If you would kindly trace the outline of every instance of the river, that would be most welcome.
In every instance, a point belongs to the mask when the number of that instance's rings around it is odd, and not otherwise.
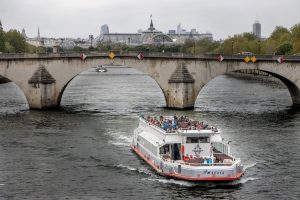
[[[292,102],[288,91],[283,85],[258,79],[243,79],[225,75],[219,76],[204,87],[197,99],[194,110],[183,111],[165,109],[165,100],[159,87],[151,78],[130,68],[109,68],[107,73],[96,73],[93,69],[83,73],[75,78],[66,89],[62,99],[62,106],[59,110],[43,111],[28,110],[28,105],[23,95],[13,83],[0,84],[0,199],[157,199],[300,199],[300,111],[290,106]],[[244,177],[237,181],[219,184],[198,183],[169,179],[158,175],[129,149],[134,128],[138,126],[138,114],[147,114],[169,115],[186,115],[192,118],[202,120],[221,129],[225,140],[231,141],[231,152],[241,159],[247,169]]]

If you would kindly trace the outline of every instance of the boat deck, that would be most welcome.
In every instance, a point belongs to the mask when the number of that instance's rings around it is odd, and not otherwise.
[[[234,158],[230,156],[223,153],[215,152],[213,154],[215,158],[213,166],[230,166],[233,164]],[[184,160],[178,160],[177,162],[181,162],[181,164],[184,164],[192,166],[211,166],[212,164],[207,163],[204,158],[200,157],[199,158],[195,157]],[[175,162],[177,161],[171,160],[171,159],[169,155],[161,155],[161,157],[164,161],[168,161]]]
[[[175,116],[148,116],[144,118],[142,115],[142,117],[145,121],[151,125],[153,125],[167,132],[168,133],[176,132],[178,130],[211,130],[218,133],[218,129],[214,127],[212,127],[202,121],[198,121],[190,119],[186,116],[179,116],[173,115]]]

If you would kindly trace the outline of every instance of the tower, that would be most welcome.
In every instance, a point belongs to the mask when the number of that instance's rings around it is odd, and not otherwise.
[[[27,38],[26,33],[24,27],[22,30],[22,33],[21,33],[24,38]]]
[[[151,20],[150,25],[151,26],[147,29],[151,32],[153,32],[155,30],[152,19],[152,15],[150,15]]]
[[[107,24],[105,24],[101,26],[100,35],[109,34],[109,28]]]
[[[261,38],[261,24],[256,20],[254,24],[253,25],[253,33],[256,37]]]
[[[177,26],[177,34],[181,34],[182,32],[181,24],[180,22]]]
[[[37,39],[40,40],[40,30],[38,26],[38,32]]]

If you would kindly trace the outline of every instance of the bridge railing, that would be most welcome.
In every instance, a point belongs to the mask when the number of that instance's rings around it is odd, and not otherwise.
[[[137,57],[138,53],[143,53],[144,57],[155,58],[180,58],[189,59],[212,60],[217,60],[217,58],[221,54],[199,54],[166,52],[165,53],[159,52],[148,52],[150,51],[142,52],[126,52],[114,51],[114,54],[118,57]],[[80,54],[79,52],[62,52],[58,53],[40,53],[36,54],[20,53],[0,53],[0,60],[13,59],[22,59],[26,58],[30,59],[30,58],[34,59],[43,58],[79,58]],[[255,56],[257,62],[262,61],[276,61],[279,57],[278,55],[248,55],[250,58]],[[221,55],[224,57],[224,61],[244,61],[244,59],[247,55]],[[91,52],[83,52],[88,57],[107,57],[110,52],[102,52],[95,51]],[[300,58],[299,54],[294,56],[284,56],[285,61],[292,62],[300,62]]]

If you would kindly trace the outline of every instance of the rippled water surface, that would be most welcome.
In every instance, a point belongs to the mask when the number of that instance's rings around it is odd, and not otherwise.
[[[61,109],[54,111],[28,111],[28,106],[24,96],[13,83],[0,84],[0,199],[220,199],[300,199],[300,111],[289,106],[292,104],[287,88],[279,84],[250,79],[243,79],[225,75],[216,78],[203,88],[196,101],[195,110],[179,111],[165,109],[165,100],[159,87],[152,79],[129,68],[109,68],[108,73],[97,73],[92,70],[85,72],[74,79],[67,88],[63,96]],[[247,167],[245,176],[240,180],[224,184],[194,183],[170,179],[159,176],[130,150],[129,146],[134,128],[137,127],[139,113],[150,114],[183,114],[196,119],[203,120],[221,129],[226,140],[231,141],[231,151],[242,160]]]

